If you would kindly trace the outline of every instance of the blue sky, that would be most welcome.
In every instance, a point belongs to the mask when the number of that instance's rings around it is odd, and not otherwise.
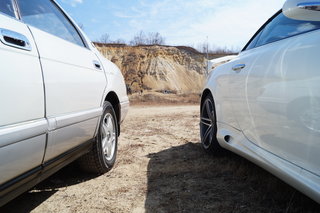
[[[230,1],[224,0],[116,0],[56,0],[77,23],[82,23],[84,30],[91,40],[97,40],[105,33],[109,34],[112,40],[123,39],[129,42],[135,34],[140,31],[149,32],[158,32],[166,39],[166,43],[170,45],[190,45],[195,47],[199,44],[204,42],[208,39],[210,45],[218,47],[225,47],[239,49],[244,46],[259,27],[271,16],[281,8],[285,0],[234,0]]]

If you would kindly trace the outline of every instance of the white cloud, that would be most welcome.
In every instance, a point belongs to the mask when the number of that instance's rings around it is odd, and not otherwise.
[[[244,45],[262,24],[278,10],[280,9],[285,0],[235,0],[231,1],[213,0],[169,0],[155,1],[151,3],[147,0],[140,0],[134,6],[127,10],[114,13],[118,17],[128,19],[128,24],[131,29],[136,31],[143,30],[146,32],[156,31],[161,33],[169,44],[183,44],[187,45],[200,43],[205,41],[208,35],[209,43],[219,46],[240,47]]]
[[[197,37],[197,40],[205,40],[205,36],[209,36],[209,43],[214,43],[219,46],[243,46],[252,36],[259,28],[269,18],[281,8],[282,3],[278,1],[262,0],[258,1],[254,0],[250,0],[234,5],[227,5],[221,8],[214,13],[206,16],[200,21],[191,23],[189,29],[187,33],[192,35],[192,39]]]
[[[145,33],[152,32],[158,32],[164,37],[168,45],[195,45],[205,42],[207,37],[211,45],[241,48],[267,19],[280,9],[285,0],[234,0],[230,1],[222,0],[125,0],[117,1],[107,0],[90,0],[90,10],[78,5],[88,3],[84,0],[57,0],[73,7],[78,7],[72,9],[82,11],[74,14],[79,14],[79,22],[84,23],[92,38],[97,38],[101,34],[108,32],[113,39],[122,38],[130,41],[135,34],[142,29]]]
[[[76,7],[78,4],[82,4],[83,2],[83,0],[62,0],[62,2],[70,4],[72,7]]]

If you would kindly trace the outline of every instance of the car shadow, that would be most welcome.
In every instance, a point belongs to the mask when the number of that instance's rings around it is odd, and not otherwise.
[[[171,148],[157,153],[153,153],[148,156],[150,159],[147,172],[148,179],[147,194],[145,205],[146,213],[161,212],[319,212],[320,208],[318,204],[269,173],[245,159],[227,151],[218,156],[213,156],[204,152],[200,144],[196,142],[189,142],[187,144]]]
[[[47,179],[40,183],[30,190],[11,201],[2,207],[0,207],[0,212],[13,213],[13,212],[26,213],[31,211],[37,207],[42,203],[48,199],[57,192],[62,190],[67,187],[81,183],[92,179],[98,176],[97,175],[91,174],[86,173],[81,170],[76,163],[72,163],[51,176]]]

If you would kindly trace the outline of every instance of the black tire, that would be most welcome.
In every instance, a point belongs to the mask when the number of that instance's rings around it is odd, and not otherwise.
[[[215,106],[213,98],[210,93],[206,95],[203,102],[201,106],[200,119],[200,128],[201,144],[204,150],[209,153],[212,154],[220,154],[222,150],[222,149],[217,140],[216,133],[217,135],[217,128],[216,117]]]
[[[94,143],[90,152],[81,157],[78,161],[81,168],[87,172],[98,174],[102,174],[107,172],[114,166],[116,158],[117,153],[118,137],[118,125],[116,116],[113,108],[110,102],[104,102],[104,110],[100,120],[99,129]]]

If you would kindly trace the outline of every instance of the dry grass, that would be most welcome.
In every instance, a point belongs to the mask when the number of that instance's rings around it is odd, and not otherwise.
[[[165,94],[157,92],[145,92],[141,94],[133,94],[129,96],[131,106],[132,105],[178,105],[195,104],[199,104],[200,100],[200,93],[192,93],[186,94],[188,93],[180,94]]]
[[[122,127],[117,163],[112,171],[99,177],[91,176],[83,173],[75,167],[67,167],[33,190],[10,203],[0,210],[0,212],[119,212],[145,212],[149,213],[158,212],[253,212],[320,212],[319,205],[277,178],[243,158],[231,153],[227,152],[220,156],[210,156],[203,151],[199,142],[199,107],[195,105],[175,106],[137,106],[131,107],[127,118]]]

